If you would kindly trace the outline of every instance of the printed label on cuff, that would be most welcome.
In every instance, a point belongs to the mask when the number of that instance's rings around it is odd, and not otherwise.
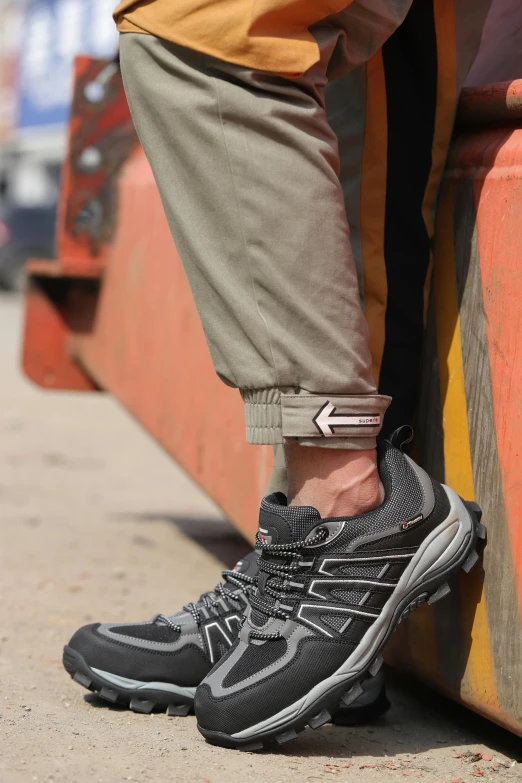
[[[347,427],[375,427],[379,428],[381,425],[381,416],[377,413],[363,415],[354,413],[336,413],[336,407],[328,400],[320,409],[313,419],[313,423],[323,437],[331,437],[335,435],[337,429]]]

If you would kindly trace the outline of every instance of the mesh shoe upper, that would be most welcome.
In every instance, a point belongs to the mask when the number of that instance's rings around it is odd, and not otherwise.
[[[234,734],[271,717],[305,695],[318,683],[332,675],[356,650],[378,619],[420,544],[449,514],[449,500],[444,490],[403,454],[387,442],[379,447],[379,470],[385,491],[385,502],[376,510],[351,518],[342,517],[322,519],[314,507],[288,507],[284,496],[278,493],[265,498],[261,505],[258,544],[262,550],[258,588],[251,598],[251,608],[235,645],[196,691],[195,706],[199,724],[204,730]]]
[[[257,575],[258,553],[251,552],[230,571],[223,571],[224,583],[217,586],[214,591],[202,595],[198,602],[186,605],[181,611],[169,616],[158,614],[149,621],[138,623],[119,623],[91,624],[78,629],[68,646],[80,653],[88,666],[118,676],[146,682],[163,682],[186,686],[197,686],[213,665],[231,646],[235,639]]]

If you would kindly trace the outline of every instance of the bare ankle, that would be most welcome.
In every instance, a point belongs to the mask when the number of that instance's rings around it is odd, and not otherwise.
[[[288,505],[310,505],[315,507],[323,517],[352,516],[370,511],[382,504],[384,497],[384,490],[379,476],[375,449],[359,451],[339,449],[304,447],[294,443],[285,445],[286,458],[288,470]]]

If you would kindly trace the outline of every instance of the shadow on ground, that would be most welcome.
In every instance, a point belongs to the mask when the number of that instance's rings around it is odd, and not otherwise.
[[[111,514],[111,518],[122,521],[143,522],[156,522],[161,521],[171,523],[184,535],[196,543],[219,560],[228,568],[232,568],[253,546],[242,537],[228,521],[216,519],[207,519],[195,517],[179,516],[167,513],[150,513],[146,512],[138,513],[125,513]]]

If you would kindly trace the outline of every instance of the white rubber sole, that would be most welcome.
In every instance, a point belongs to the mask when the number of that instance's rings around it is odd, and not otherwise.
[[[109,683],[130,690],[148,690],[161,691],[187,697],[188,698],[193,698],[197,687],[184,687],[169,683],[157,682],[145,682],[124,677],[92,667],[92,671]]]

